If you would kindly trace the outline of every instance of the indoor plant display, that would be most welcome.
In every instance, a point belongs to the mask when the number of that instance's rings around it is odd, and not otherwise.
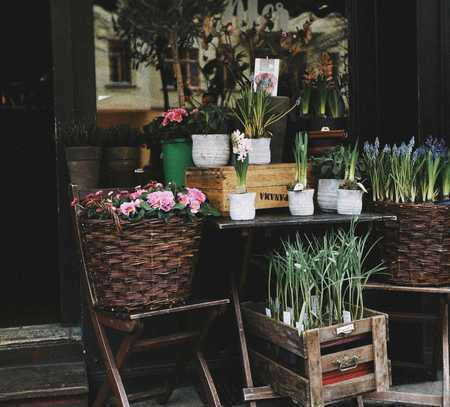
[[[373,205],[376,211],[397,215],[397,222],[386,222],[381,228],[384,238],[382,242],[384,248],[383,253],[386,259],[392,282],[407,285],[450,285],[450,237],[448,233],[450,229],[450,206],[436,204],[437,200],[444,198],[449,191],[445,189],[449,182],[448,163],[449,150],[444,141],[429,137],[423,145],[416,147],[414,139],[400,145],[380,147],[378,140],[371,144],[366,142],[364,146],[364,158],[371,189]]]
[[[80,227],[83,255],[99,306],[106,309],[133,309],[139,307],[158,308],[183,302],[190,296],[192,279],[192,259],[198,250],[203,216],[217,215],[217,211],[210,206],[203,192],[195,188],[177,188],[173,185],[164,186],[155,181],[144,187],[137,187],[131,191],[124,190],[102,191],[75,198],[72,204],[75,208]]]
[[[192,156],[195,166],[200,167],[209,167],[224,166],[228,164],[230,157],[230,138],[227,129],[226,120],[228,113],[226,108],[213,104],[209,104],[193,110],[191,114],[192,126],[192,139],[193,143],[192,150]]]
[[[269,128],[284,117],[297,106],[291,106],[288,110],[276,113],[274,103],[268,93],[260,87],[255,90],[252,84],[243,84],[238,98],[235,103],[233,113],[240,123],[243,129],[245,136],[250,139],[252,149],[249,155],[249,164],[269,164],[271,161],[270,143],[272,134]]]
[[[358,144],[357,142],[353,148],[349,147],[346,148],[344,157],[345,169],[344,179],[337,192],[337,213],[347,215],[357,215],[361,214],[362,208],[362,195],[366,190],[362,183],[357,180],[356,175],[357,164],[359,157]]]
[[[314,193],[314,189],[307,188],[308,154],[308,136],[307,132],[300,132],[296,134],[295,145],[293,150],[296,164],[296,171],[295,182],[288,191],[288,198],[289,208],[291,215],[298,216],[298,215],[305,216],[314,215],[314,205],[313,201]]]
[[[238,129],[231,134],[232,149],[234,157],[234,164],[237,181],[236,193],[229,193],[230,209],[230,216],[232,220],[250,220],[255,218],[255,206],[256,192],[247,192],[246,184],[249,161],[249,153],[252,148],[249,138],[246,138],[244,133],[241,133]]]
[[[300,405],[323,406],[344,397],[354,397],[362,393],[389,387],[389,375],[387,355],[387,316],[364,309],[363,288],[369,277],[383,270],[382,264],[368,265],[366,261],[374,246],[369,246],[369,232],[362,236],[356,235],[356,224],[352,223],[348,229],[340,229],[329,232],[320,238],[312,239],[307,236],[304,240],[298,235],[294,241],[285,241],[280,250],[271,256],[269,265],[268,296],[266,303],[243,303],[242,310],[245,327],[257,340],[249,340],[249,349],[257,379],[263,384],[270,384],[277,393],[291,398]],[[387,372],[373,381],[374,371]]]
[[[65,156],[69,172],[71,183],[86,188],[94,188],[98,187],[100,179],[100,169],[102,153],[101,142],[98,129],[93,125],[88,125],[81,122],[73,122],[58,124],[57,129],[57,134],[65,148]]]
[[[102,185],[105,187],[129,187],[135,184],[134,170],[139,166],[140,151],[139,146],[143,144],[142,133],[137,129],[132,128],[128,125],[119,125],[106,129],[102,129],[102,143],[104,147],[103,170],[103,180]]]
[[[338,146],[324,155],[315,157],[312,158],[313,170],[318,179],[318,186],[317,199],[321,212],[336,212],[337,208],[337,192],[340,185],[343,181],[345,169],[345,162],[344,162],[346,150],[344,146]]]
[[[161,116],[157,117],[148,125],[143,128],[148,137],[147,143],[150,147],[156,141],[160,141],[162,145],[162,151],[164,178],[166,183],[172,182],[179,186],[184,185],[185,179],[185,171],[187,167],[193,166],[192,157],[192,141],[190,140],[191,128],[191,121],[189,118],[190,112],[183,108],[169,109]]]

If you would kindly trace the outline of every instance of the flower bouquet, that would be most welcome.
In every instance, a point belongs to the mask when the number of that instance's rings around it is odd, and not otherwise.
[[[196,188],[177,188],[173,185],[164,186],[159,183],[153,182],[143,187],[136,187],[134,191],[116,190],[107,192],[99,191],[74,200],[72,204],[75,210],[80,233],[82,252],[87,272],[92,285],[98,306],[107,309],[117,309],[156,308],[179,303],[187,300],[191,293],[192,267],[193,258],[198,250],[201,235],[202,217],[219,214],[209,203],[204,193]]]
[[[373,144],[366,142],[364,146],[364,159],[370,184],[373,204],[376,210],[396,215],[398,222],[386,222],[382,227],[384,252],[388,264],[392,282],[413,285],[448,285],[450,281],[450,206],[437,204],[440,198],[445,201],[450,181],[448,166],[449,152],[444,141],[429,137],[422,146],[416,147],[413,137],[408,144],[381,147],[377,138]]]

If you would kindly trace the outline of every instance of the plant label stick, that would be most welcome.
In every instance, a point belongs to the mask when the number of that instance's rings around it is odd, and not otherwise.
[[[291,312],[289,311],[283,311],[283,322],[288,325],[291,325]]]
[[[301,335],[301,334],[304,330],[304,324],[302,322],[298,321],[296,323],[296,329],[298,330],[298,334]]]
[[[351,313],[349,311],[345,310],[343,312],[342,318],[343,316],[343,322],[346,323],[351,323],[352,321]]]
[[[271,318],[272,316],[271,310],[269,308],[265,308],[265,312],[267,317]]]

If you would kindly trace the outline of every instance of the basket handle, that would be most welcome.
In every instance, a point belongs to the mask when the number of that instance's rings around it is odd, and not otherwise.
[[[352,356],[345,356],[341,359],[337,359],[335,363],[338,365],[338,368],[340,372],[344,372],[355,369],[358,366],[360,357],[358,355],[354,355]]]

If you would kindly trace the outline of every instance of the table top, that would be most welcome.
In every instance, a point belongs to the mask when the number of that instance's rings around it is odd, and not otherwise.
[[[245,229],[269,227],[283,227],[302,226],[320,224],[331,224],[348,223],[355,219],[359,222],[375,222],[389,220],[396,221],[396,216],[371,213],[363,213],[357,216],[348,215],[330,214],[321,213],[310,216],[292,216],[288,213],[277,213],[275,214],[257,214],[255,219],[246,221],[235,221],[224,217],[212,219],[211,222],[220,230]]]
[[[409,286],[397,285],[387,283],[369,282],[364,287],[365,289],[378,290],[396,292],[424,293],[425,294],[446,294],[450,295],[450,286],[434,287]]]

